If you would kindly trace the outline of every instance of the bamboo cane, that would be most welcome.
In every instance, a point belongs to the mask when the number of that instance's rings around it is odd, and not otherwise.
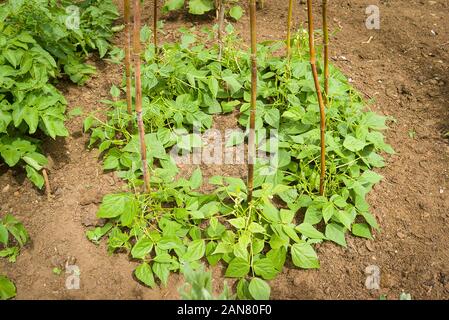
[[[315,52],[314,37],[313,15],[312,10],[312,0],[307,0],[308,14],[309,38],[310,58],[310,62],[311,66],[316,90],[319,104],[320,112],[320,120],[321,142],[321,157],[320,184],[320,195],[324,194],[325,163],[325,131],[326,121],[324,104],[317,72]]]
[[[157,0],[154,0],[153,13],[153,36],[155,51],[155,55],[157,55],[158,51],[158,34],[157,36],[158,30],[157,26],[158,22],[158,15]]]
[[[290,58],[291,50],[291,30],[292,18],[292,14],[293,0],[289,0],[288,14],[287,21],[287,56],[288,60]]]
[[[141,11],[140,6],[140,0],[134,0],[134,31],[133,35],[134,45],[133,56],[134,54],[135,72],[135,106],[137,117],[138,130],[139,134],[140,142],[141,156],[143,177],[144,181],[144,188],[145,192],[150,191],[150,183],[148,170],[147,163],[146,153],[145,136],[145,131],[142,116],[142,99],[141,76],[141,66],[140,55],[141,51],[140,44]]]
[[[327,0],[323,0],[322,4],[322,8],[323,30],[323,39],[324,61],[324,89],[325,97],[324,102],[327,107],[328,100],[329,80],[329,52],[328,48],[329,42],[328,30],[327,13]]]
[[[126,81],[126,93],[127,109],[129,114],[132,114],[132,102],[131,85],[132,87],[131,80],[131,41],[130,18],[130,0],[123,0],[124,5],[124,9],[125,37],[126,37],[125,42],[125,59]]]
[[[223,35],[224,15],[225,15],[224,0],[219,0],[219,10],[218,17],[219,21],[218,26],[218,33],[219,51],[218,60],[221,61],[223,52],[223,38],[222,40]]]
[[[256,149],[255,142],[255,127],[256,109],[257,87],[257,53],[256,30],[256,0],[250,0],[250,20],[251,42],[251,97],[250,120],[250,126],[248,142],[248,193],[247,201],[248,203],[252,200],[252,196],[254,185],[254,166]]]

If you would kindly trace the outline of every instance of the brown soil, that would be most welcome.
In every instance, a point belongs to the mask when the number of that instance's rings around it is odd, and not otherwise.
[[[379,172],[386,178],[370,192],[369,201],[382,229],[373,242],[348,237],[348,248],[344,249],[331,243],[325,243],[318,248],[321,270],[308,271],[285,267],[283,273],[271,282],[273,299],[377,299],[382,293],[395,300],[403,290],[412,294],[415,299],[444,299],[449,297],[449,234],[446,229],[449,222],[449,185],[448,180],[449,146],[444,134],[449,131],[449,69],[449,25],[449,1],[387,0],[377,1],[330,1],[331,28],[338,31],[331,41],[331,54],[335,64],[351,78],[354,86],[368,97],[375,100],[373,110],[395,118],[386,134],[397,153],[388,158],[388,166]],[[136,265],[123,254],[108,255],[104,243],[97,247],[85,238],[86,227],[95,222],[95,211],[103,194],[121,189],[120,179],[102,172],[97,150],[86,150],[87,135],[82,134],[82,118],[75,118],[67,122],[71,135],[66,140],[46,141],[43,147],[51,158],[50,178],[55,198],[49,201],[26,180],[23,173],[0,167],[0,213],[12,212],[23,221],[33,241],[22,251],[15,265],[0,260],[0,270],[16,283],[19,299],[178,299],[177,287],[181,284],[179,275],[171,276],[168,287],[152,290],[142,286],[133,279],[132,272]],[[67,84],[61,85],[71,108],[80,106],[86,111],[101,110],[100,99],[107,98],[111,84],[120,82],[122,69],[115,65],[97,63],[99,73],[83,87]],[[278,39],[285,36],[287,1],[266,0],[266,9],[258,13],[258,39]],[[65,265],[66,261],[78,265],[81,272],[81,286],[79,290],[66,290],[65,275],[52,274],[53,267]],[[174,15],[166,24],[165,40],[173,40],[177,33],[172,31],[182,25],[211,24],[208,20],[195,21]],[[379,266],[381,273],[381,290],[368,291],[365,287],[365,268],[373,264]],[[365,9],[370,3],[380,6],[381,30],[368,30],[365,26]],[[241,168],[209,167],[205,175],[221,174],[246,175]],[[306,9],[295,2],[295,26],[304,25]],[[244,17],[236,26],[244,38],[248,39],[248,18]],[[317,28],[320,24],[319,3],[315,0]],[[218,126],[234,126],[236,121],[229,119]],[[149,3],[145,13],[145,21],[151,22]],[[222,277],[218,267],[213,274]]]

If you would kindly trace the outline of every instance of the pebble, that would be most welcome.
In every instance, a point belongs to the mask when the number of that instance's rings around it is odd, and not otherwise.
[[[2,193],[7,193],[9,191],[10,187],[10,185],[8,184],[2,189]]]

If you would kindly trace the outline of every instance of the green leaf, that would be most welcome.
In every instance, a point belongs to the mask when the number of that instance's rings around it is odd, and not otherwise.
[[[320,264],[317,255],[315,251],[311,245],[306,243],[296,243],[292,245],[291,250],[292,259],[294,264],[295,265],[301,268],[309,269],[310,268],[319,268]]]
[[[35,169],[29,165],[26,165],[27,178],[31,181],[41,190],[44,184],[44,179],[42,175]]]
[[[5,247],[8,243],[8,232],[6,228],[6,227],[1,224],[0,225],[0,243],[4,245]]]
[[[265,122],[266,122],[271,126],[275,128],[279,128],[279,126],[280,114],[278,109],[272,108],[273,109],[268,109],[265,114],[264,117]]]
[[[189,3],[189,13],[197,15],[201,15],[209,11],[214,9],[214,0],[190,0]]]
[[[132,257],[138,259],[144,259],[146,255],[150,253],[153,247],[153,242],[150,238],[146,237],[141,237],[136,243],[132,249],[131,252]]]
[[[274,279],[279,272],[275,267],[272,260],[268,258],[263,258],[256,261],[253,266],[255,274],[262,277],[264,279],[269,280]]]
[[[269,300],[271,292],[271,288],[270,287],[266,282],[259,278],[254,278],[250,281],[248,289],[251,295],[255,300]]]
[[[212,94],[213,98],[216,98],[218,93],[219,88],[219,84],[216,78],[214,77],[210,77],[208,81],[208,86]]]
[[[313,239],[324,239],[326,238],[323,233],[314,228],[311,224],[307,223],[303,223],[299,225],[295,228],[295,229],[307,237]]]
[[[203,239],[199,239],[193,241],[188,245],[187,250],[183,257],[183,259],[189,262],[192,262],[200,259],[204,256],[206,248],[205,242]]]
[[[6,276],[0,275],[0,300],[6,300],[15,297],[16,293],[16,290],[15,286],[12,281],[9,280]]]
[[[347,149],[353,152],[361,151],[367,144],[366,143],[366,142],[360,140],[352,136],[348,135],[345,139],[343,143],[343,146]]]
[[[183,8],[184,4],[184,0],[167,0],[164,5],[163,10],[164,12],[176,10]]]
[[[356,236],[365,238],[369,239],[373,239],[369,225],[364,223],[359,223],[361,224],[354,224],[352,227],[352,233]]]
[[[250,268],[249,262],[241,258],[234,258],[229,264],[225,274],[226,277],[230,277],[239,278],[246,276],[249,272]]]
[[[243,15],[243,9],[239,5],[235,5],[237,6],[234,6],[230,9],[229,14],[231,17],[238,21]]]
[[[113,84],[110,90],[110,93],[113,98],[118,98],[120,95],[120,89],[118,88],[114,85]]]
[[[193,173],[190,179],[191,187],[194,190],[200,188],[202,184],[202,173],[200,168],[197,168]]]
[[[243,229],[245,227],[246,223],[245,219],[241,217],[237,218],[236,218],[228,220],[228,222],[236,228],[239,229]]]
[[[154,276],[151,268],[149,264],[145,262],[144,262],[135,269],[135,275],[137,278],[139,280],[149,287],[153,288],[155,287]]]
[[[335,223],[331,223],[326,226],[325,234],[328,239],[342,246],[346,247],[345,232],[345,228],[342,226],[338,224]]]
[[[242,84],[237,80],[235,75],[231,75],[233,76],[227,76],[223,77],[223,79],[227,84],[230,90],[231,94],[232,95],[233,95],[242,88]]]
[[[322,214],[325,221],[327,223],[332,217],[336,212],[335,208],[334,207],[332,202],[327,202],[323,207]]]
[[[125,223],[129,222],[131,218],[138,214],[139,205],[134,195],[130,193],[120,193],[118,194],[109,194],[104,197],[97,213],[97,217],[102,218],[112,218],[124,215],[125,217],[124,221]]]
[[[245,138],[245,134],[243,131],[239,130],[233,130],[227,140],[226,145],[226,147],[231,147],[237,145],[239,145],[243,143]]]
[[[153,271],[156,276],[160,279],[162,284],[165,286],[167,286],[168,280],[170,273],[170,264],[166,263],[164,263],[154,262],[152,268]]]
[[[250,226],[248,228],[249,231],[253,233],[262,233],[262,234],[266,233],[266,231],[264,227],[259,224],[255,222],[251,222]]]

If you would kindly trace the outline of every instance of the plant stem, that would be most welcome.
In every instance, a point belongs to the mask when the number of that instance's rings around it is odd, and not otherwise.
[[[219,12],[218,17],[219,21],[218,26],[218,33],[219,51],[218,60],[220,61],[222,60],[223,48],[223,41],[222,37],[223,32],[224,18],[225,13],[224,2],[226,0],[219,0]]]
[[[321,154],[320,187],[320,195],[324,195],[325,166],[325,134],[326,120],[324,104],[320,86],[316,64],[315,48],[314,41],[314,32],[313,19],[312,4],[312,0],[307,0],[308,14],[309,38],[310,60],[314,81],[315,86],[319,104],[320,112],[320,121],[321,143]]]
[[[150,191],[150,183],[148,170],[147,163],[146,153],[145,136],[145,131],[142,116],[142,99],[141,76],[141,67],[140,54],[141,48],[140,39],[141,17],[140,0],[134,0],[134,32],[133,36],[134,44],[134,49],[133,51],[135,67],[135,107],[136,111],[141,153],[142,169],[144,181],[144,188],[145,192]]]
[[[323,30],[323,38],[324,60],[324,86],[325,100],[324,102],[327,107],[328,100],[329,78],[329,52],[328,48],[329,40],[328,32],[327,11],[327,0],[323,0],[322,4],[322,8]]]
[[[251,97],[250,120],[250,126],[248,142],[248,193],[247,201],[248,203],[252,200],[252,196],[254,185],[254,166],[256,149],[255,142],[255,126],[256,110],[257,88],[257,51],[256,28],[256,0],[250,0],[250,20],[251,42]]]
[[[126,81],[126,93],[127,109],[129,114],[132,114],[132,98],[131,89],[132,85],[131,80],[131,41],[130,18],[130,0],[123,0],[124,6],[124,10],[125,38],[126,36],[125,43],[125,59]]]
[[[287,57],[289,60],[291,53],[291,30],[292,18],[292,14],[293,0],[289,0],[288,14],[287,21]]]
[[[157,37],[158,29],[157,25],[158,23],[158,15],[157,0],[154,0],[153,13],[153,35],[154,45],[155,55],[157,55],[158,51],[158,35]]]

